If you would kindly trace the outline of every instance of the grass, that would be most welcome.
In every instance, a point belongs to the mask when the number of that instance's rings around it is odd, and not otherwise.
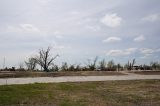
[[[11,78],[26,77],[51,77],[66,76],[96,76],[94,75],[98,76],[102,76],[107,75],[105,76],[116,75],[126,75],[119,72],[103,71],[82,71],[72,72],[68,71],[66,72],[0,72],[0,78]]]
[[[147,106],[159,106],[160,104],[160,80],[138,80],[134,81],[117,81],[95,82],[90,82],[68,83],[51,83],[47,84],[41,83],[22,85],[8,85],[0,86],[0,106],[11,106],[9,105],[15,106],[19,105],[26,106],[107,106],[105,105],[112,106],[140,106],[138,105]]]

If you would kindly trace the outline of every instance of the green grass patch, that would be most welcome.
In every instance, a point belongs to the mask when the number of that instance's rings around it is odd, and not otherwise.
[[[15,106],[19,105],[30,106],[30,105],[45,106],[55,105],[62,106],[86,106],[91,105],[95,106],[99,105],[102,106],[111,105],[122,106],[120,105],[126,106],[131,105],[135,106],[140,105],[152,105],[159,106],[160,104],[160,80],[139,80],[135,81],[117,81],[95,82],[88,82],[66,83],[47,83],[49,84],[42,83],[30,84],[22,85],[6,85],[0,86],[0,106],[11,106],[9,105]]]

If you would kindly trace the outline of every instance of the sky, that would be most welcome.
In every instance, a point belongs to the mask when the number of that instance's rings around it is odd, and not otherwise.
[[[97,56],[99,57],[99,61],[106,58],[106,62],[113,59],[116,63],[126,64],[128,60],[136,59],[136,64],[148,64],[152,61],[160,61],[160,2],[159,0],[0,0],[0,68],[2,68],[4,59],[5,57],[5,65],[8,67],[17,66],[26,60],[30,57],[38,54],[39,49],[43,48],[52,47],[51,53],[53,56],[59,53],[60,57],[55,60],[55,64],[60,64],[63,62],[67,62],[70,64],[86,64],[88,59],[93,59]]]

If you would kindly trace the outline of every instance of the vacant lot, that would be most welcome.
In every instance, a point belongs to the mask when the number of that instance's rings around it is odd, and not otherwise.
[[[72,72],[66,71],[68,72],[0,72],[0,78],[11,78],[26,77],[51,77],[66,76],[103,76],[118,75],[126,75],[119,72],[107,71],[84,71]]]
[[[160,104],[160,80],[140,80],[142,81],[136,80],[138,81],[114,81],[98,82],[68,83],[61,83],[39,84],[17,85],[10,85],[0,86],[0,105],[5,106],[9,105],[15,106],[19,105],[24,106],[77,106],[107,106],[105,105],[114,106],[112,105],[121,106],[135,106],[139,105],[144,106],[159,106]]]
[[[135,73],[135,74],[148,75],[160,75],[160,71],[138,71],[133,73]]]

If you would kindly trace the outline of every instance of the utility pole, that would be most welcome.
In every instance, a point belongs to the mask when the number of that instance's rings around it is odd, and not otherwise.
[[[5,69],[5,58],[4,56],[3,63],[3,69]]]

